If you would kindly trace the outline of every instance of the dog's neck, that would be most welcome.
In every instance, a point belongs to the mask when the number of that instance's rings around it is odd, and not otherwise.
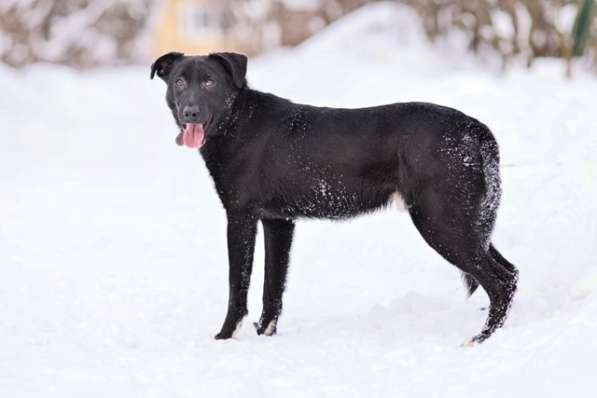
[[[212,127],[214,131],[208,131],[208,134],[212,134],[214,137],[227,135],[234,132],[237,129],[240,113],[242,113],[242,104],[246,102],[246,98],[251,90],[246,85],[235,93],[226,98],[224,109],[222,113],[216,121],[215,119]]]
[[[243,154],[241,148],[255,136],[262,133],[262,129],[258,127],[260,120],[268,119],[267,114],[279,112],[278,105],[289,101],[270,94],[251,89],[246,85],[226,102],[226,107],[217,120],[214,120],[207,133],[209,137],[205,145],[201,148],[200,152],[213,179],[216,184],[216,188],[221,195],[222,191],[222,176],[226,173],[227,165],[222,162],[223,158],[229,162],[236,158],[235,154]]]
[[[213,120],[206,133],[209,137],[206,144],[201,148],[200,152],[210,173],[215,180],[218,191],[221,189],[218,186],[219,177],[226,165],[221,163],[220,159],[230,159],[229,153],[238,152],[238,146],[243,144],[244,140],[242,139],[246,130],[250,130],[251,108],[255,106],[259,101],[257,97],[259,93],[245,85],[244,87],[226,99],[225,106],[218,118]]]
[[[220,149],[236,145],[242,140],[243,136],[259,133],[252,125],[255,118],[258,115],[275,110],[276,103],[283,100],[271,94],[265,93],[252,89],[245,85],[244,87],[226,99],[225,106],[218,118],[213,120],[207,131],[208,141],[217,145],[209,145],[209,147],[220,147]]]

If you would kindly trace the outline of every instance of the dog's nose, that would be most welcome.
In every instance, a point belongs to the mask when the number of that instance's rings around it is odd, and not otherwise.
[[[199,107],[195,105],[191,106],[185,106],[183,109],[183,116],[185,120],[185,121],[192,122],[196,121],[199,115]]]

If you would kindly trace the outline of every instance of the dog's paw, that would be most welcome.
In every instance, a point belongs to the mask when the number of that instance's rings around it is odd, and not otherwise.
[[[253,324],[256,329],[258,335],[272,336],[272,335],[276,334],[277,330],[277,322],[275,319],[268,322],[269,323],[254,322]]]
[[[474,347],[477,343],[472,339],[474,338],[471,338],[466,340],[461,344],[460,345],[461,347],[468,348]]]
[[[467,340],[461,344],[461,347],[473,347],[480,344],[486,340],[489,336],[489,334],[482,332],[481,333]]]
[[[217,340],[224,340],[232,338],[234,338],[240,329],[242,325],[242,321],[239,321],[234,327],[229,325],[224,325],[219,333],[213,337]]]
[[[223,331],[221,331],[215,335],[214,338],[216,340],[224,340],[229,339],[232,337],[232,333],[227,332]]]

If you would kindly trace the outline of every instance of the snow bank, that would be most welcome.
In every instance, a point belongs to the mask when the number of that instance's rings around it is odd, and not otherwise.
[[[250,296],[250,313],[238,339],[224,342],[212,340],[225,314],[227,276],[224,214],[199,156],[174,145],[175,129],[165,104],[163,83],[148,80],[149,68],[125,68],[81,74],[57,67],[37,66],[22,73],[0,68],[2,131],[0,135],[0,304],[0,397],[195,397],[200,396],[371,397],[561,396],[567,393],[586,397],[594,388],[594,360],[597,354],[597,122],[594,115],[596,80],[579,72],[571,82],[564,79],[561,64],[543,63],[531,72],[517,68],[503,75],[465,56],[451,56],[448,48],[429,48],[406,9],[383,2],[356,12],[297,49],[274,52],[250,63],[250,84],[299,101],[322,105],[360,106],[399,101],[425,100],[455,107],[486,122],[494,132],[502,149],[504,195],[494,238],[497,248],[521,270],[520,290],[507,325],[484,345],[466,350],[458,345],[482,328],[487,298],[481,291],[467,301],[457,272],[424,244],[405,213],[387,211],[347,223],[301,222],[298,227],[283,315],[276,338],[257,337],[249,323],[259,317],[263,256],[262,244],[258,244]]]

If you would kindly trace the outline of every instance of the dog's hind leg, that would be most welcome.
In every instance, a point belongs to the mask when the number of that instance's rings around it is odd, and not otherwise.
[[[289,256],[293,237],[294,227],[294,221],[281,219],[264,219],[262,222],[264,232],[265,252],[265,272],[263,294],[263,311],[261,316],[259,322],[255,324],[258,334],[263,334],[269,336],[276,334],[277,322],[282,309],[282,297],[285,285],[289,261]]]
[[[491,257],[510,273],[514,274],[515,277],[518,278],[518,271],[516,267],[510,262],[502,256],[492,244],[490,244],[488,252]],[[471,275],[467,273],[463,273],[463,277],[467,290],[469,296],[475,292],[479,285],[478,281]]]
[[[472,266],[476,271],[475,276],[488,295],[490,302],[489,314],[482,331],[471,339],[469,343],[480,343],[487,339],[497,329],[503,326],[508,314],[517,285],[517,275],[508,271],[488,253],[483,253],[473,259],[475,260],[467,266]]]
[[[472,279],[480,284],[487,293],[490,301],[490,307],[488,317],[482,331],[470,341],[479,343],[485,340],[498,328],[502,326],[506,318],[516,287],[517,280],[516,275],[500,264],[490,253],[486,243],[487,239],[479,230],[474,219],[474,211],[461,200],[453,200],[445,201],[447,195],[428,189],[418,195],[417,202],[411,204],[409,211],[415,225],[427,243],[448,261],[457,267]]]

